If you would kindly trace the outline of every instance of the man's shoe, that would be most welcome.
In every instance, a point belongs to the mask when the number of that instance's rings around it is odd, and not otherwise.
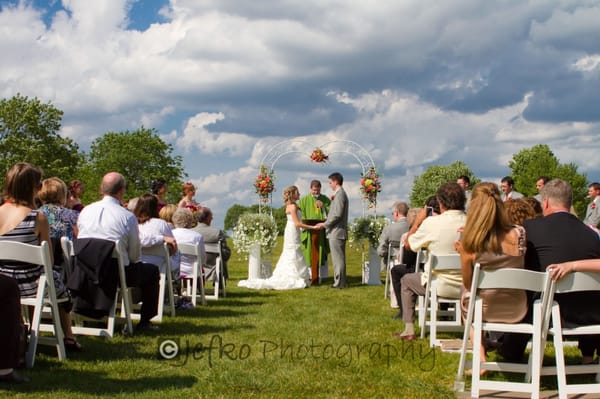
[[[4,375],[0,375],[0,383],[22,383],[29,382],[29,378],[26,377],[19,374],[15,371],[13,369],[13,371],[9,373]]]
[[[135,327],[136,332],[156,332],[160,330],[160,328],[150,322],[141,322]]]

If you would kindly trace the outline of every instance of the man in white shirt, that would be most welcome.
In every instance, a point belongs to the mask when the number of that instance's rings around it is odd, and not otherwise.
[[[120,174],[115,172],[110,172],[103,177],[100,189],[103,196],[101,200],[86,206],[79,215],[78,222],[78,238],[95,238],[115,241],[120,240],[127,252],[125,272],[128,286],[140,288],[142,302],[140,323],[136,326],[137,331],[149,330],[154,331],[159,328],[151,324],[150,319],[157,314],[159,286],[159,271],[157,266],[140,262],[141,252],[138,223],[136,217],[121,204],[126,190],[125,178]]]
[[[457,183],[445,183],[437,190],[436,195],[439,203],[441,214],[437,216],[427,217],[425,208],[417,218],[415,223],[418,227],[409,231],[406,245],[415,253],[422,248],[427,248],[428,254],[432,252],[439,255],[456,253],[454,243],[457,238],[458,229],[464,225],[466,218],[464,207],[466,201],[464,191]],[[405,275],[401,281],[402,316],[405,326],[405,331],[395,335],[404,340],[415,340],[414,323],[414,317],[416,300],[419,295],[425,295],[427,277],[430,272],[427,268],[428,262],[423,273],[410,273]],[[436,274],[438,283],[437,288],[440,296],[451,298],[459,298],[462,281],[461,271],[441,271]]]

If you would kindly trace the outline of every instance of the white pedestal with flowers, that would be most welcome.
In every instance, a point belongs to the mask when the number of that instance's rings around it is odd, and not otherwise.
[[[381,273],[380,258],[377,253],[376,248],[382,231],[385,226],[389,224],[389,220],[382,216],[368,216],[356,218],[349,228],[350,246],[364,249],[365,245],[368,245],[368,253],[363,252],[363,267],[362,280],[363,284],[372,285],[381,285]]]
[[[264,214],[244,214],[239,217],[237,225],[234,227],[233,238],[233,242],[237,252],[248,253],[248,280],[270,278],[272,272],[270,262],[265,262],[261,256],[265,253],[269,253],[276,243],[278,233],[276,224],[274,220],[270,215]]]

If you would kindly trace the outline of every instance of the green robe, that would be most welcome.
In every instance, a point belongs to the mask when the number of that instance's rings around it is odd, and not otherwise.
[[[321,211],[321,209],[316,207],[315,203],[317,199],[323,202],[326,212],[329,212],[331,200],[327,196],[320,194],[316,199],[310,194],[305,196],[304,196],[299,200],[298,205],[302,213],[302,219],[325,220],[326,216]],[[310,269],[311,263],[311,257],[312,249],[310,237],[311,233],[310,230],[302,230],[301,235],[302,250],[307,264]],[[319,266],[326,264],[327,256],[329,250],[324,228],[320,233]]]

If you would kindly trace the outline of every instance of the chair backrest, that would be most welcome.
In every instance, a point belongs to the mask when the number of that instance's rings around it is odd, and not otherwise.
[[[600,291],[600,272],[579,272],[570,273],[557,282],[552,283],[553,293],[558,294],[562,293],[586,291]]]
[[[431,270],[461,270],[461,262],[459,254],[452,254],[438,255],[431,253],[429,259]]]
[[[195,257],[193,264],[195,270],[198,266],[200,259],[201,256],[200,243],[195,244],[183,243],[178,243],[177,245],[179,250],[182,255],[192,256]]]
[[[548,273],[532,271],[526,269],[506,268],[491,270],[481,270],[479,264],[476,264],[474,269],[472,285],[476,286],[479,289],[508,288],[525,290],[542,293],[548,293],[550,284]]]
[[[205,251],[206,254],[212,254],[217,255],[218,259],[217,258],[217,263],[219,262],[223,262],[222,257],[222,253],[221,248],[222,250],[222,244],[220,239],[217,243],[204,243]]]

